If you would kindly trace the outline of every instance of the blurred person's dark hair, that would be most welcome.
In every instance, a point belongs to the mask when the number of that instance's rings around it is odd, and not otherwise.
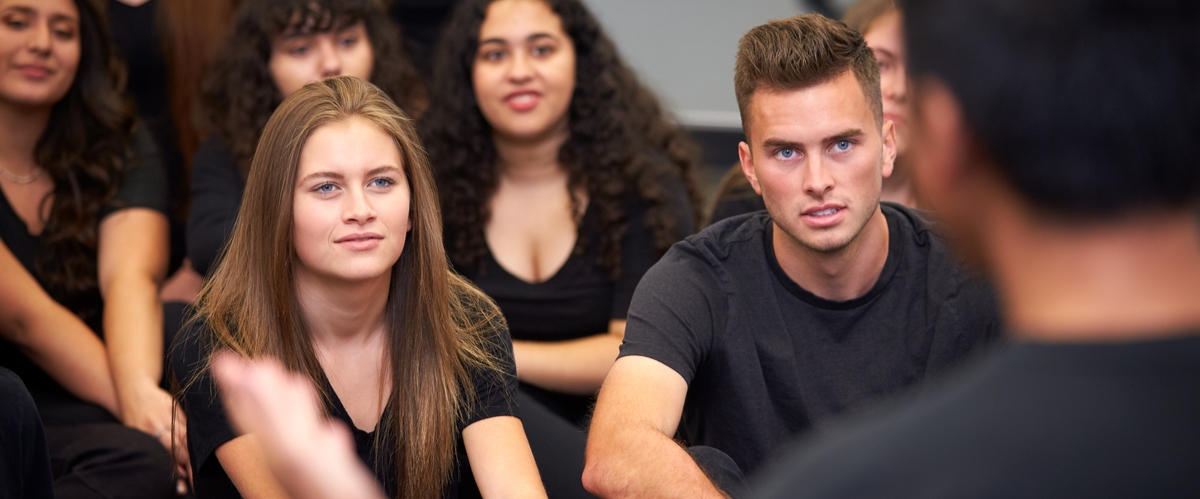
[[[378,0],[242,0],[236,12],[234,28],[213,64],[204,82],[201,97],[208,131],[226,140],[231,146],[241,174],[245,177],[258,140],[268,119],[284,98],[270,74],[268,63],[272,52],[272,41],[287,33],[296,32],[306,34],[338,31],[362,22],[365,27],[374,55],[371,82],[381,89],[409,114],[418,115],[425,105],[425,91],[417,73],[404,53],[398,29],[387,16]]]
[[[103,15],[89,0],[74,0],[79,14],[80,59],[74,80],[65,96],[53,106],[49,120],[35,147],[34,159],[54,181],[55,187],[48,198],[49,212],[41,237],[46,243],[47,251],[37,254],[37,270],[47,291],[60,303],[73,310],[99,309],[101,303],[82,303],[98,286],[97,261],[99,221],[105,208],[111,206],[131,159],[130,141],[134,124],[134,112],[122,95],[125,79],[125,71],[113,49]]]
[[[865,96],[878,124],[883,125],[883,116],[878,63],[861,35],[840,22],[817,14],[807,14],[768,22],[751,29],[739,41],[735,64],[734,83],[736,97],[744,128],[748,130],[748,109],[754,92],[761,89],[776,91],[800,90],[827,82],[848,71],[852,71]]]
[[[598,21],[580,0],[544,0],[559,18],[576,51],[575,89],[568,112],[569,137],[558,155],[569,176],[569,190],[584,189],[599,212],[600,260],[614,277],[620,270],[621,244],[627,229],[625,196],[632,190],[649,204],[646,217],[659,251],[664,252],[675,242],[674,227],[678,217],[667,204],[668,194],[657,179],[672,172],[657,171],[665,164],[673,165],[682,177],[694,210],[694,219],[699,221],[699,197],[691,180],[699,162],[698,150],[681,127],[671,120],[653,93],[639,82],[634,72],[621,60],[616,46],[603,32]],[[472,70],[478,49],[480,29],[492,0],[465,0],[456,8],[438,46],[429,110],[422,123],[423,141],[438,177],[447,233],[457,235],[445,245],[456,266],[477,265],[487,250],[483,227],[487,220],[488,203],[498,184],[497,159],[490,126],[480,110],[474,93]],[[585,244],[576,244],[576,255],[581,255]]]
[[[848,9],[842,19],[847,26],[861,34],[865,34],[872,24],[878,19],[888,14],[897,10],[896,0],[860,0]]]
[[[204,137],[202,128],[199,98],[204,78],[224,41],[229,34],[239,0],[171,0],[160,3],[157,22],[163,37],[164,52],[168,68],[170,109],[177,132],[180,151],[189,171],[191,162]]]
[[[959,101],[965,123],[1000,173],[1024,199],[1047,214],[1063,217],[1106,217],[1143,209],[1183,207],[1200,196],[1200,169],[1194,144],[1200,135],[1200,93],[1195,89],[1200,63],[1200,2],[1176,0],[984,0],[965,2],[954,0],[910,0],[902,3],[909,54],[909,73],[918,86],[929,77],[943,82]]]

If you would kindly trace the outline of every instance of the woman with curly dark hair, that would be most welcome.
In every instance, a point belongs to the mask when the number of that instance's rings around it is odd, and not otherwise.
[[[174,410],[171,396],[161,388],[164,337],[162,307],[157,294],[167,268],[167,205],[165,179],[151,135],[135,124],[131,108],[120,97],[121,76],[100,13],[86,0],[0,0],[0,153],[0,325],[0,363],[18,374],[33,396],[45,427],[47,447],[55,464],[56,497],[168,497],[173,494],[171,449],[184,450],[183,432],[170,432]],[[186,452],[179,452],[179,469],[187,473]]]
[[[203,110],[210,135],[197,152],[192,165],[191,202],[187,233],[188,256],[197,271],[206,276],[230,236],[253,155],[265,123],[286,96],[310,82],[337,75],[356,76],[368,80],[385,91],[404,111],[416,115],[425,107],[424,88],[403,51],[398,31],[377,0],[242,0],[235,15],[235,25],[205,79],[201,97]]]
[[[438,174],[445,220],[446,246],[455,267],[494,299],[510,323],[521,390],[522,415],[550,495],[556,496],[555,478],[564,478],[581,491],[578,474],[548,472],[546,465],[560,465],[563,459],[548,459],[542,444],[548,427],[567,421],[583,426],[591,400],[617,356],[632,293],[642,275],[673,243],[691,233],[695,219],[691,173],[697,161],[694,146],[666,116],[653,94],[639,83],[586,7],[579,0],[469,0],[458,6],[441,42],[428,111],[423,126],[425,143]],[[535,416],[547,408],[561,419],[556,422]],[[582,470],[582,432],[575,432],[579,441],[578,464]]]

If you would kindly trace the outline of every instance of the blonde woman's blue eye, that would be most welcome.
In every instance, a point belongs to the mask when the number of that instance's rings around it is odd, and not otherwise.
[[[324,183],[315,187],[313,190],[320,193],[328,193],[333,191],[334,187],[333,183]]]
[[[396,182],[389,178],[380,177],[375,179],[371,181],[371,186],[378,187],[389,187]]]

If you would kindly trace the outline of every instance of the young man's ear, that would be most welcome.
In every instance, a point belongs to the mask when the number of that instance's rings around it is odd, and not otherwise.
[[[881,135],[882,139],[882,151],[883,157],[881,173],[883,178],[889,178],[893,173],[898,152],[898,147],[895,124],[889,120],[884,122]]]
[[[747,142],[744,141],[739,143],[738,150],[741,168],[743,173],[756,193],[761,196],[762,192],[754,170],[753,159],[751,147]]]

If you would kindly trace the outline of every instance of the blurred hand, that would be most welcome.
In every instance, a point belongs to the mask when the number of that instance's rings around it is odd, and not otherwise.
[[[214,359],[212,368],[224,405],[233,425],[242,432],[255,435],[262,444],[273,473],[289,494],[300,499],[347,497],[383,499],[384,495],[375,478],[358,460],[351,435],[346,427],[338,422],[325,420],[321,412],[316,391],[308,379],[286,372],[280,363],[271,358],[249,361],[229,352],[221,352]]]

